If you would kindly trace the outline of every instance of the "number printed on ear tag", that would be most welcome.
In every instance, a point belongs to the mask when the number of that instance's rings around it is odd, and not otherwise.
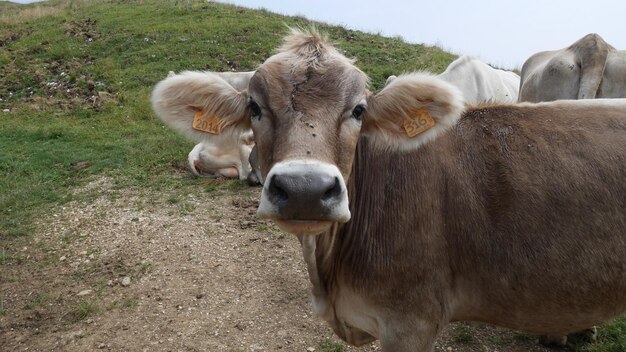
[[[194,129],[212,134],[221,134],[221,120],[216,116],[209,116],[209,114],[205,114],[201,111],[197,111],[194,116],[192,124],[193,129]]]
[[[435,122],[426,109],[418,109],[413,112],[412,116],[405,119],[403,123],[403,127],[406,133],[409,137],[414,137],[435,126]]]

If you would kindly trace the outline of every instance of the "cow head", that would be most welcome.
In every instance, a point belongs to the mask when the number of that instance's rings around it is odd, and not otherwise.
[[[349,179],[357,143],[361,134],[367,134],[376,148],[402,150],[415,149],[455,123],[463,108],[462,95],[456,88],[428,74],[417,73],[399,76],[378,93],[373,94],[367,90],[368,77],[318,33],[293,30],[276,54],[264,62],[249,80],[246,89],[237,89],[219,74],[190,72],[167,78],[156,86],[152,98],[154,110],[165,123],[189,135],[200,132],[193,129],[194,116],[208,116],[220,126],[220,133],[211,134],[211,138],[223,138],[222,135],[251,127],[254,132],[260,169],[265,181],[257,214],[261,217],[272,219],[285,231],[300,234],[315,234],[324,232],[335,222],[347,222],[351,216],[348,205],[347,183]]]

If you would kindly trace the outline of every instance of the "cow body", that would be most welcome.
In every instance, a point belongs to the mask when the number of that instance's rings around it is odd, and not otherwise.
[[[384,351],[431,351],[438,332],[451,320],[475,320],[538,333],[565,334],[606,320],[626,310],[626,114],[626,100],[603,100],[466,108],[461,91],[431,74],[403,74],[377,93],[366,91],[367,77],[318,34],[294,30],[282,47],[257,70],[245,90],[236,90],[218,75],[190,74],[158,83],[153,94],[153,108],[164,122],[186,134],[194,134],[189,124],[198,105],[204,111],[223,116],[224,128],[236,131],[253,127],[263,185],[257,215],[274,221],[281,229],[299,236],[313,289],[313,309],[330,323],[337,335],[357,346],[378,338]]]
[[[195,130],[183,134],[198,142],[188,155],[188,162],[190,170],[197,176],[204,177],[221,177],[247,179],[251,171],[251,167],[248,159],[253,147],[253,132],[249,129],[228,132],[218,138],[213,138],[206,132]],[[247,72],[216,72],[211,74],[219,77],[230,84],[235,89],[245,89],[254,71]],[[168,79],[180,80],[187,72],[177,75],[171,70],[168,74]],[[204,73],[196,72],[194,74],[201,75]]]
[[[251,172],[251,167],[248,160],[253,146],[253,135],[252,131],[245,131],[238,135],[232,135],[231,138],[221,140],[219,144],[208,140],[199,143],[188,153],[188,161],[190,169],[196,176],[205,177],[217,177],[238,178],[242,180],[246,180]]]
[[[476,58],[469,56],[462,56],[454,61],[447,67],[445,71],[438,75],[439,78],[457,87],[462,92],[465,102],[471,104],[478,104],[487,102],[496,103],[512,103],[517,102],[520,82],[520,78],[516,73],[494,68],[481,61]],[[386,84],[390,84],[397,76],[390,76],[387,80]]]
[[[558,50],[540,52],[532,56],[524,63],[521,74],[521,79],[519,101],[537,102],[564,99],[621,98],[626,98],[626,51],[617,50],[606,42],[598,34],[589,34],[568,47]]]
[[[437,77],[452,84],[459,88],[463,94],[466,102],[472,104],[477,104],[485,102],[504,103],[510,103],[518,101],[518,94],[520,77],[513,72],[496,69],[475,58],[468,56],[462,56],[451,63],[445,71]]]
[[[620,109],[568,102],[559,104],[488,107],[469,111],[452,130],[414,152],[378,152],[362,139],[357,149],[352,178],[349,185],[352,217],[351,221],[302,244],[315,248],[314,264],[319,277],[311,280],[317,288],[316,304],[339,336],[354,344],[368,343],[367,335],[384,339],[388,322],[419,331],[420,320],[439,322],[429,328],[436,332],[446,321],[465,320],[481,321],[536,333],[567,334],[591,326],[626,310],[626,185],[623,181],[626,176],[626,104],[622,102]]]

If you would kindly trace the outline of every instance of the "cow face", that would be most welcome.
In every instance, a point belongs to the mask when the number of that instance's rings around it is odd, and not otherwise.
[[[167,79],[157,85],[153,94],[153,106],[159,117],[171,126],[189,135],[197,134],[189,128],[192,115],[203,114],[220,123],[220,133],[212,133],[210,139],[224,138],[222,134],[252,127],[258,152],[258,161],[264,181],[261,199],[257,214],[261,217],[274,220],[283,230],[299,234],[315,234],[324,232],[334,223],[347,222],[350,218],[347,188],[359,134],[367,133],[376,148],[409,150],[416,148],[453,124],[460,115],[462,107],[461,94],[451,85],[425,74],[411,74],[398,77],[375,95],[367,90],[368,77],[317,33],[293,31],[276,54],[259,67],[249,80],[247,90],[238,90],[222,76],[206,73],[187,73]]]
[[[259,152],[259,162],[265,181],[258,213],[260,217],[274,219],[280,227],[290,232],[317,232],[326,228],[333,222],[346,222],[350,218],[346,184],[349,177],[354,153],[362,125],[362,116],[367,107],[366,96],[367,76],[352,64],[352,62],[314,35],[308,42],[291,49],[286,47],[294,44],[286,44],[281,52],[267,60],[257,71],[250,81],[248,92],[251,124]]]

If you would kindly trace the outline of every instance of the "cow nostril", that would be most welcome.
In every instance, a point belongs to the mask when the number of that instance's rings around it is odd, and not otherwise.
[[[269,192],[275,197],[279,200],[280,200],[284,201],[288,199],[288,193],[278,184],[277,179],[275,174],[270,181],[269,188]]]
[[[330,188],[324,193],[321,199],[326,200],[338,197],[339,196],[341,192],[341,188],[339,180],[337,177],[334,177],[334,182]]]

